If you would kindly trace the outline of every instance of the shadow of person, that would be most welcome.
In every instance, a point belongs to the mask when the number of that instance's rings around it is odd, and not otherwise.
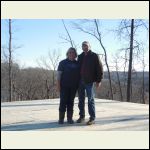
[[[1,131],[20,131],[35,130],[40,130],[49,129],[53,129],[57,130],[58,128],[62,128],[69,127],[67,128],[74,126],[85,126],[85,124],[84,123],[80,124],[75,123],[73,124],[69,124],[66,122],[63,123],[65,124],[58,124],[58,122],[56,121],[54,122],[46,122],[34,123],[30,122],[32,123],[27,123],[15,124],[5,125],[1,126]]]

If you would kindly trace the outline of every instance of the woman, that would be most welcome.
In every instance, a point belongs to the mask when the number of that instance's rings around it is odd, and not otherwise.
[[[75,48],[71,47],[72,48],[69,48],[66,55],[67,55],[67,58],[63,60],[59,63],[58,69],[58,73],[57,78],[58,88],[60,92],[60,97],[59,114],[59,119],[58,123],[61,124],[65,123],[64,122],[64,119],[66,110],[67,108],[67,121],[69,124],[73,124],[74,122],[72,118],[73,116],[73,112],[74,100],[78,86],[79,82],[79,66],[77,60],[76,62],[77,53]]]

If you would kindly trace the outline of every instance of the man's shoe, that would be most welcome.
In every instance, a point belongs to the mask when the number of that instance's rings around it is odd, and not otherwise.
[[[96,123],[95,122],[94,119],[90,119],[87,123],[87,125],[91,125]]]
[[[77,123],[83,123],[85,120],[85,118],[80,117],[77,121]]]

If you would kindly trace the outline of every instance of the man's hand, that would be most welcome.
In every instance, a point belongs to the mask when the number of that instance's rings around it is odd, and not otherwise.
[[[101,82],[96,82],[96,89],[98,90],[100,88],[101,84]]]

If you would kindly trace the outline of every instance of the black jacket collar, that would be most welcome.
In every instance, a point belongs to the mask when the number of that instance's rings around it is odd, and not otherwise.
[[[91,55],[92,53],[92,51],[90,49],[87,53],[87,55]],[[85,54],[83,51],[81,55],[84,56]]]

